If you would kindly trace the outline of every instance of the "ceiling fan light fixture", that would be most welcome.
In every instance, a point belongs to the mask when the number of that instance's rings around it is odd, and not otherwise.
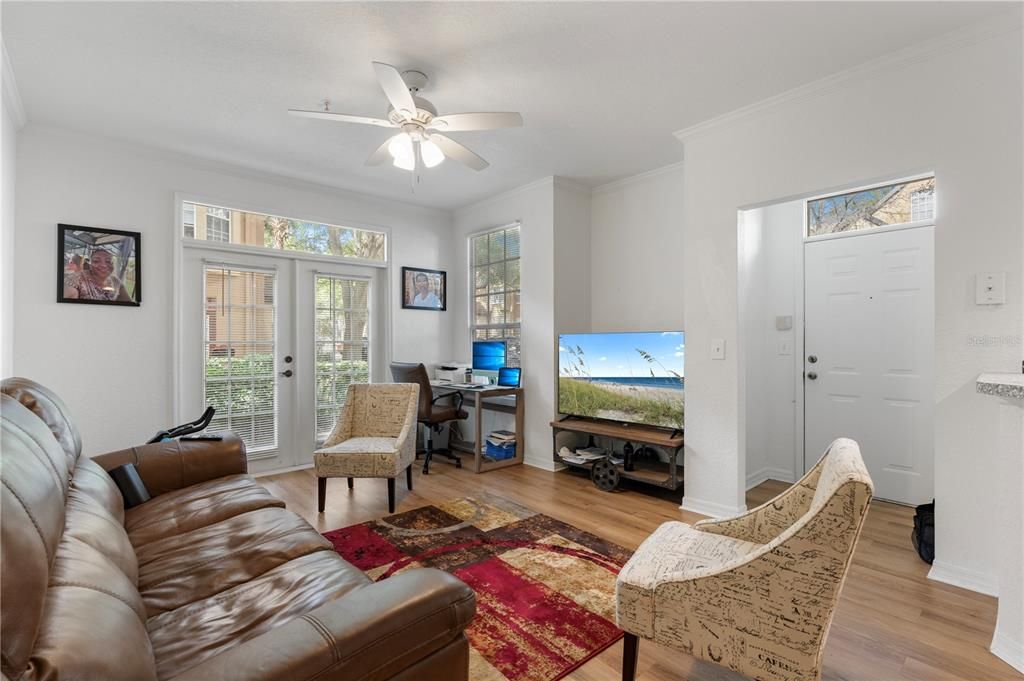
[[[426,139],[420,143],[420,148],[421,154],[424,164],[427,168],[431,168],[435,167],[444,161],[446,157],[442,150],[432,140]]]
[[[401,169],[410,171],[414,170],[415,164],[413,144],[412,140],[408,134],[404,133],[400,133],[393,137],[388,145],[388,151],[393,159],[393,165]]]

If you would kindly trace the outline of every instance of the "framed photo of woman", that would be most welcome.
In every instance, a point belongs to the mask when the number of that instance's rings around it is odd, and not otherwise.
[[[403,309],[446,311],[446,272],[442,271],[411,267],[402,267],[402,305]]]
[[[141,302],[141,234],[136,232],[58,224],[57,303],[69,303],[130,306],[139,306]]]

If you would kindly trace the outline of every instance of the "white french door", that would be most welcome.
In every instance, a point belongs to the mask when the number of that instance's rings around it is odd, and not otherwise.
[[[806,242],[805,247],[805,352],[804,365],[805,457],[811,465],[835,437],[849,437],[858,441],[878,498],[912,504],[930,501],[933,493],[934,407],[934,227],[928,226]]]
[[[372,314],[378,290],[386,284],[386,269],[284,256],[211,249],[189,242],[183,247],[180,289],[182,318],[179,338],[180,420],[195,418],[208,404],[217,410],[208,432],[232,431],[246,443],[250,472],[264,472],[311,463],[314,448],[331,429],[351,383],[383,380],[379,374],[384,363],[384,315]]]

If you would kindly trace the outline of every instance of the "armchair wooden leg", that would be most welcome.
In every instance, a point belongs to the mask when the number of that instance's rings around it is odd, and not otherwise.
[[[622,681],[635,681],[638,655],[638,649],[639,641],[638,636],[625,632],[623,641],[624,647],[623,652]]]
[[[390,514],[394,514],[395,510],[396,481],[396,478],[387,478],[388,492],[388,505]]]
[[[354,478],[350,477],[346,480],[348,480],[348,488],[350,489],[354,489]]]
[[[407,489],[411,491],[413,488],[413,476],[412,463],[406,468]]]
[[[326,488],[327,478],[325,477],[318,477],[318,512],[323,513],[325,509]]]

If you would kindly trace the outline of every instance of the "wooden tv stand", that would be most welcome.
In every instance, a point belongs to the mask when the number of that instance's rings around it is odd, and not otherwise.
[[[569,467],[590,471],[597,486],[601,487],[594,475],[600,475],[603,485],[613,481],[612,490],[617,484],[618,478],[628,479],[677,491],[683,484],[677,461],[679,451],[684,445],[683,431],[644,425],[622,423],[571,416],[567,416],[549,423],[553,430],[553,456],[555,462]],[[557,436],[558,432],[573,432],[609,438],[630,443],[665,448],[669,453],[669,462],[636,462],[634,471],[625,471],[623,465],[613,465],[605,459],[596,462],[578,463],[564,460],[558,455]],[[604,464],[595,469],[597,463]]]

